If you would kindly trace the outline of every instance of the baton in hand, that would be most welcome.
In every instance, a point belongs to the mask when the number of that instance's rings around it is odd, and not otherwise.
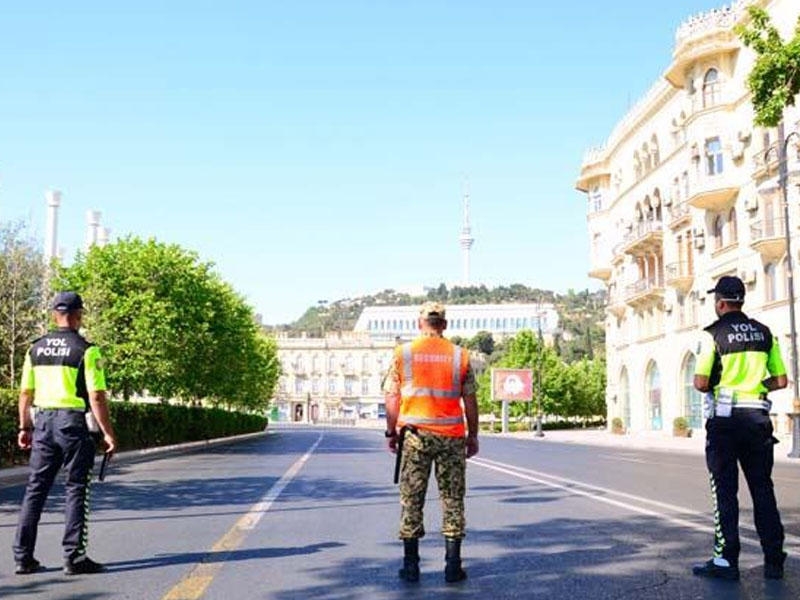
[[[111,454],[106,451],[103,456],[98,477],[98,480],[102,482],[105,478],[105,474],[109,460],[110,460]]]

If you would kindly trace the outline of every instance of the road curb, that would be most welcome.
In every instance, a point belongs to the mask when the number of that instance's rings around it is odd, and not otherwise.
[[[119,463],[138,462],[171,454],[176,454],[193,450],[256,439],[271,434],[268,430],[253,433],[177,444],[121,452],[114,455],[113,461]],[[0,469],[0,487],[7,487],[26,482],[30,471],[28,466],[20,466]]]

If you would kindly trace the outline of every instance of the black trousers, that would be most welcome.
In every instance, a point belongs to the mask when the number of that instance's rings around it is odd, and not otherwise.
[[[58,410],[39,411],[35,419],[30,464],[31,470],[21,508],[13,549],[15,560],[19,562],[33,557],[40,517],[48,495],[60,467],[65,467],[65,529],[63,539],[64,554],[66,558],[74,558],[86,553],[88,538],[89,486],[96,448],[96,443],[88,431],[83,410]]]
[[[776,440],[773,436],[773,427],[767,411],[752,409],[734,409],[731,417],[713,417],[707,421],[706,461],[711,478],[712,497],[714,502],[715,532],[714,556],[725,558],[734,565],[738,564],[740,545],[738,529],[739,507],[737,498],[739,477],[737,463],[741,465],[753,502],[755,523],[766,562],[782,562],[781,556],[784,539],[784,532],[777,506],[771,476],[774,461],[773,450]]]

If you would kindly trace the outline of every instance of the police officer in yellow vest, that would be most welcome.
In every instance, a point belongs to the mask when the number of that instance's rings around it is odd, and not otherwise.
[[[741,312],[745,294],[744,283],[737,277],[726,276],[720,278],[713,289],[707,291],[715,294],[715,311],[719,319],[705,329],[705,336],[695,369],[694,385],[699,391],[707,393],[706,460],[710,476],[714,506],[715,532],[713,557],[706,562],[693,567],[693,573],[698,576],[737,580],[739,576],[738,562],[740,547],[738,528],[738,462],[741,466],[753,500],[754,518],[764,555],[764,577],[772,579],[782,579],[786,554],[783,550],[784,532],[777,506],[771,476],[775,438],[769,414],[771,403],[767,398],[767,392],[787,387],[787,378],[777,339],[765,325]]]
[[[475,380],[467,352],[444,338],[442,334],[447,325],[444,306],[434,301],[422,305],[418,322],[420,337],[396,348],[394,358],[384,383],[387,425],[386,435],[390,452],[397,452],[399,443],[403,444],[400,479],[401,521],[399,536],[404,541],[404,563],[399,572],[401,579],[413,583],[419,581],[418,539],[424,536],[423,509],[431,467],[435,463],[435,473],[442,505],[443,519],[442,532],[445,537],[446,553],[445,580],[450,584],[467,578],[461,564],[461,541],[465,534],[464,504],[466,459],[478,453],[478,412]]]
[[[34,556],[38,525],[43,507],[55,478],[62,465],[66,471],[65,491],[64,572],[69,575],[101,572],[104,566],[87,557],[88,527],[88,492],[96,448],[95,439],[88,428],[91,414],[98,425],[109,454],[115,451],[116,441],[107,406],[105,377],[99,349],[83,338],[78,332],[82,322],[83,304],[81,297],[72,291],[56,294],[51,307],[56,328],[33,343],[26,356],[23,369],[19,402],[19,447],[31,450],[30,464],[31,470],[23,501],[13,548],[17,574],[35,573],[43,568]]]

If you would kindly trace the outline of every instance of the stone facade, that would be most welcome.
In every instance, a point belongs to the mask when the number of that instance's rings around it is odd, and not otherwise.
[[[680,416],[688,418],[692,427],[702,427],[700,396],[691,388],[699,328],[714,320],[713,299],[705,293],[721,275],[739,275],[747,285],[746,312],[771,327],[779,338],[790,378],[792,374],[784,209],[777,185],[777,131],[755,127],[745,79],[753,66],[754,54],[742,46],[732,28],[746,18],[746,1],[690,18],[677,31],[671,64],[660,79],[614,128],[605,145],[586,153],[576,187],[587,195],[591,275],[605,283],[608,290],[606,329],[608,376],[607,400],[609,422],[619,416],[628,430],[672,430],[672,420]],[[792,35],[800,10],[796,0],[761,1],[786,40]],[[797,266],[800,246],[800,192],[792,183],[788,194],[792,260]],[[794,381],[788,389],[773,394],[773,418],[779,433],[789,430]],[[800,111],[790,108],[785,116],[787,134],[800,128]],[[798,151],[794,143],[789,144],[789,169],[800,173]]]

